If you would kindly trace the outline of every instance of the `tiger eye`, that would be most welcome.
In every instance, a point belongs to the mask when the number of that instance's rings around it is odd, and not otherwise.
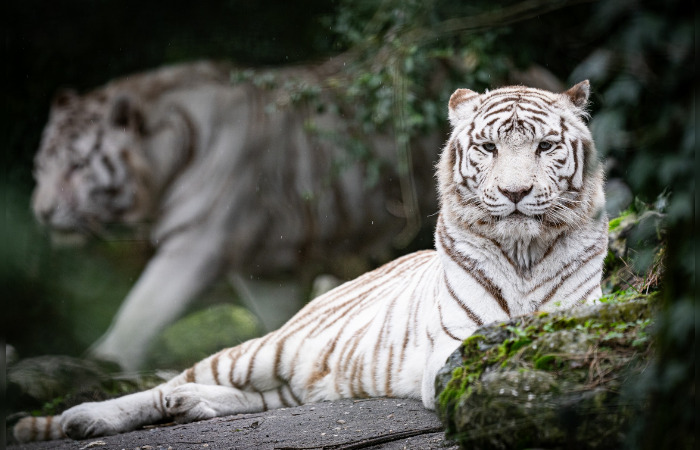
[[[494,143],[488,142],[489,143],[484,143],[482,146],[483,149],[489,152],[492,152],[496,150],[496,146]]]
[[[552,148],[552,144],[551,143],[546,141],[543,141],[539,143],[538,148],[540,150],[546,151]]]

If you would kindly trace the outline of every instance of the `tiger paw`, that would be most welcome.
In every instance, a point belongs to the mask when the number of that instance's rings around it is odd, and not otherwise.
[[[212,418],[219,415],[209,402],[205,397],[205,387],[194,383],[188,383],[176,388],[165,397],[165,406],[167,413],[179,423],[184,423]]]
[[[111,435],[124,431],[120,425],[118,418],[109,418],[110,414],[105,414],[105,405],[98,403],[84,403],[65,411],[61,416],[61,423],[63,431],[67,436],[73,439],[81,439],[100,436]]]

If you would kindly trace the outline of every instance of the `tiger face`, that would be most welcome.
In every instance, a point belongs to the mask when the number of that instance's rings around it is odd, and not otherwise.
[[[590,133],[584,122],[589,85],[586,80],[561,94],[517,86],[499,89],[481,95],[462,88],[452,95],[449,105],[449,115],[454,130],[442,159],[441,186],[443,202],[447,201],[451,213],[470,228],[499,241],[530,240],[548,233],[576,227],[583,217],[589,217],[594,207],[602,205],[602,194],[597,187],[600,174]]]
[[[38,220],[56,231],[87,234],[97,232],[106,224],[117,223],[128,224],[142,220],[148,207],[149,174],[142,150],[143,142],[143,121],[133,101],[125,96],[109,96],[103,93],[95,93],[81,97],[71,92],[66,92],[57,96],[51,108],[49,122],[43,133],[40,149],[35,159],[34,177],[37,183],[32,199],[33,209]]]

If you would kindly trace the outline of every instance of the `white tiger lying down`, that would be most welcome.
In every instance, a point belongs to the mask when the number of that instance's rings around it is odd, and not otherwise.
[[[590,134],[583,120],[589,91],[587,80],[560,94],[523,87],[506,87],[480,95],[464,88],[454,92],[449,103],[449,118],[454,130],[441,155],[437,173],[441,206],[435,238],[437,251],[423,251],[400,258],[318,297],[278,330],[210,356],[168,382],[153,389],[107,401],[79,405],[56,417],[24,418],[15,427],[14,434],[19,441],[72,437],[82,438],[123,432],[170,417],[183,422],[339,398],[386,396],[421,398],[426,408],[434,408],[434,376],[456,346],[482,324],[532,312],[580,305],[599,297],[602,265],[608,243],[601,170]]]

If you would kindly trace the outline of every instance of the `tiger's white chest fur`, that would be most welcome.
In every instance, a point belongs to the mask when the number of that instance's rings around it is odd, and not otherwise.
[[[341,286],[312,301],[279,330],[208,357],[169,382],[149,391],[102,403],[83,404],[66,412],[59,420],[64,431],[74,437],[120,432],[170,415],[184,421],[346,397],[389,396],[421,398],[426,408],[434,407],[434,378],[449,354],[481,325],[536,311],[572,307],[592,301],[600,295],[601,265],[607,249],[607,223],[603,210],[602,174],[591,138],[582,118],[589,87],[586,81],[561,94],[520,87],[503,88],[482,95],[459,89],[450,99],[450,117],[454,130],[442,153],[438,169],[440,214],[435,235],[436,251],[422,251],[400,258]],[[138,412],[126,421],[121,412],[127,409]],[[529,114],[514,114],[514,103]]]

